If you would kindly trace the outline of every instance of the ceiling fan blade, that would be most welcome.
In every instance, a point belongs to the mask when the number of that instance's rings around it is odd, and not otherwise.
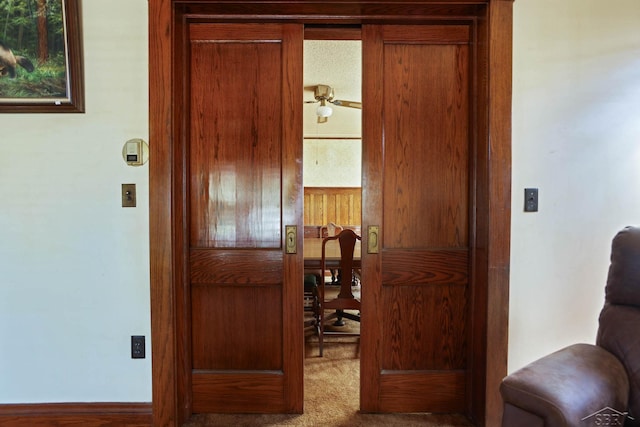
[[[362,109],[362,103],[360,102],[351,101],[343,100],[332,100],[331,103],[337,106],[340,106],[353,108]]]
[[[314,87],[313,86],[314,92],[315,102],[320,102],[320,106],[317,111],[317,123],[326,123],[331,115],[332,111],[326,104],[329,103],[338,106],[360,109],[362,109],[362,103],[353,101],[341,100],[334,100],[334,92],[333,88],[327,85],[318,85]],[[313,103],[314,101],[304,101],[304,103]],[[327,110],[329,111],[321,111],[321,109]]]

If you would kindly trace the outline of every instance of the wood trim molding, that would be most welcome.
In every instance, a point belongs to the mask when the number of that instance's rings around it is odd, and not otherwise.
[[[172,163],[173,135],[176,126],[172,121],[172,65],[174,47],[172,38],[176,30],[172,17],[174,5],[172,0],[149,1],[149,84],[150,102],[149,119],[150,155],[153,160],[149,162],[150,244],[150,289],[152,345],[153,419],[154,425],[169,426],[180,425],[190,407],[189,403],[181,406],[179,399],[180,390],[185,386],[177,380],[180,368],[177,352],[176,304],[174,271],[173,234],[172,221],[173,167]]]
[[[498,386],[507,372],[509,304],[509,283],[511,224],[511,199],[512,143],[511,139],[512,95],[513,1],[494,1],[490,5],[488,19],[488,30],[489,52],[488,56],[489,82],[488,123],[489,128],[488,169],[490,178],[488,192],[490,202],[485,223],[487,227],[487,280],[486,295],[487,305],[486,330],[485,401],[485,425],[502,425],[502,402]]]
[[[37,427],[68,426],[101,427],[108,425],[124,427],[144,427],[152,425],[152,403],[45,403],[43,404],[8,404],[0,405],[0,425],[7,427]]]

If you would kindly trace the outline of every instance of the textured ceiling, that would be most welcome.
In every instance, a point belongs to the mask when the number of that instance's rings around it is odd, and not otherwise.
[[[304,40],[304,101],[314,100],[313,87],[319,84],[324,84],[332,87],[336,99],[361,102],[361,77],[362,73],[361,56],[361,41],[310,40]],[[346,107],[332,106],[333,114],[326,123],[318,124],[315,113],[318,103],[303,104],[304,112],[304,137],[361,137],[361,110]]]

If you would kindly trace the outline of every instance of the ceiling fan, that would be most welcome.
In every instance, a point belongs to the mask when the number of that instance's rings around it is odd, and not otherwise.
[[[320,103],[316,111],[316,115],[318,116],[317,123],[325,123],[332,114],[334,110],[327,103],[333,104],[333,105],[353,108],[362,109],[362,103],[360,102],[335,99],[334,91],[333,88],[327,85],[318,85],[314,87],[314,101],[305,101],[305,103]]]

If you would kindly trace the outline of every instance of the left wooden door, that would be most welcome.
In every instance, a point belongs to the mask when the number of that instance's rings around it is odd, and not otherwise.
[[[183,98],[184,136],[183,164],[185,260],[183,325],[186,348],[179,348],[187,365],[183,401],[190,402],[192,413],[216,412],[293,413],[302,411],[303,392],[302,271],[302,116],[302,26],[294,24],[207,23],[197,21],[185,25],[183,45],[188,47],[184,56]],[[298,237],[284,233],[287,226],[298,227]],[[295,247],[287,250],[286,239]]]

